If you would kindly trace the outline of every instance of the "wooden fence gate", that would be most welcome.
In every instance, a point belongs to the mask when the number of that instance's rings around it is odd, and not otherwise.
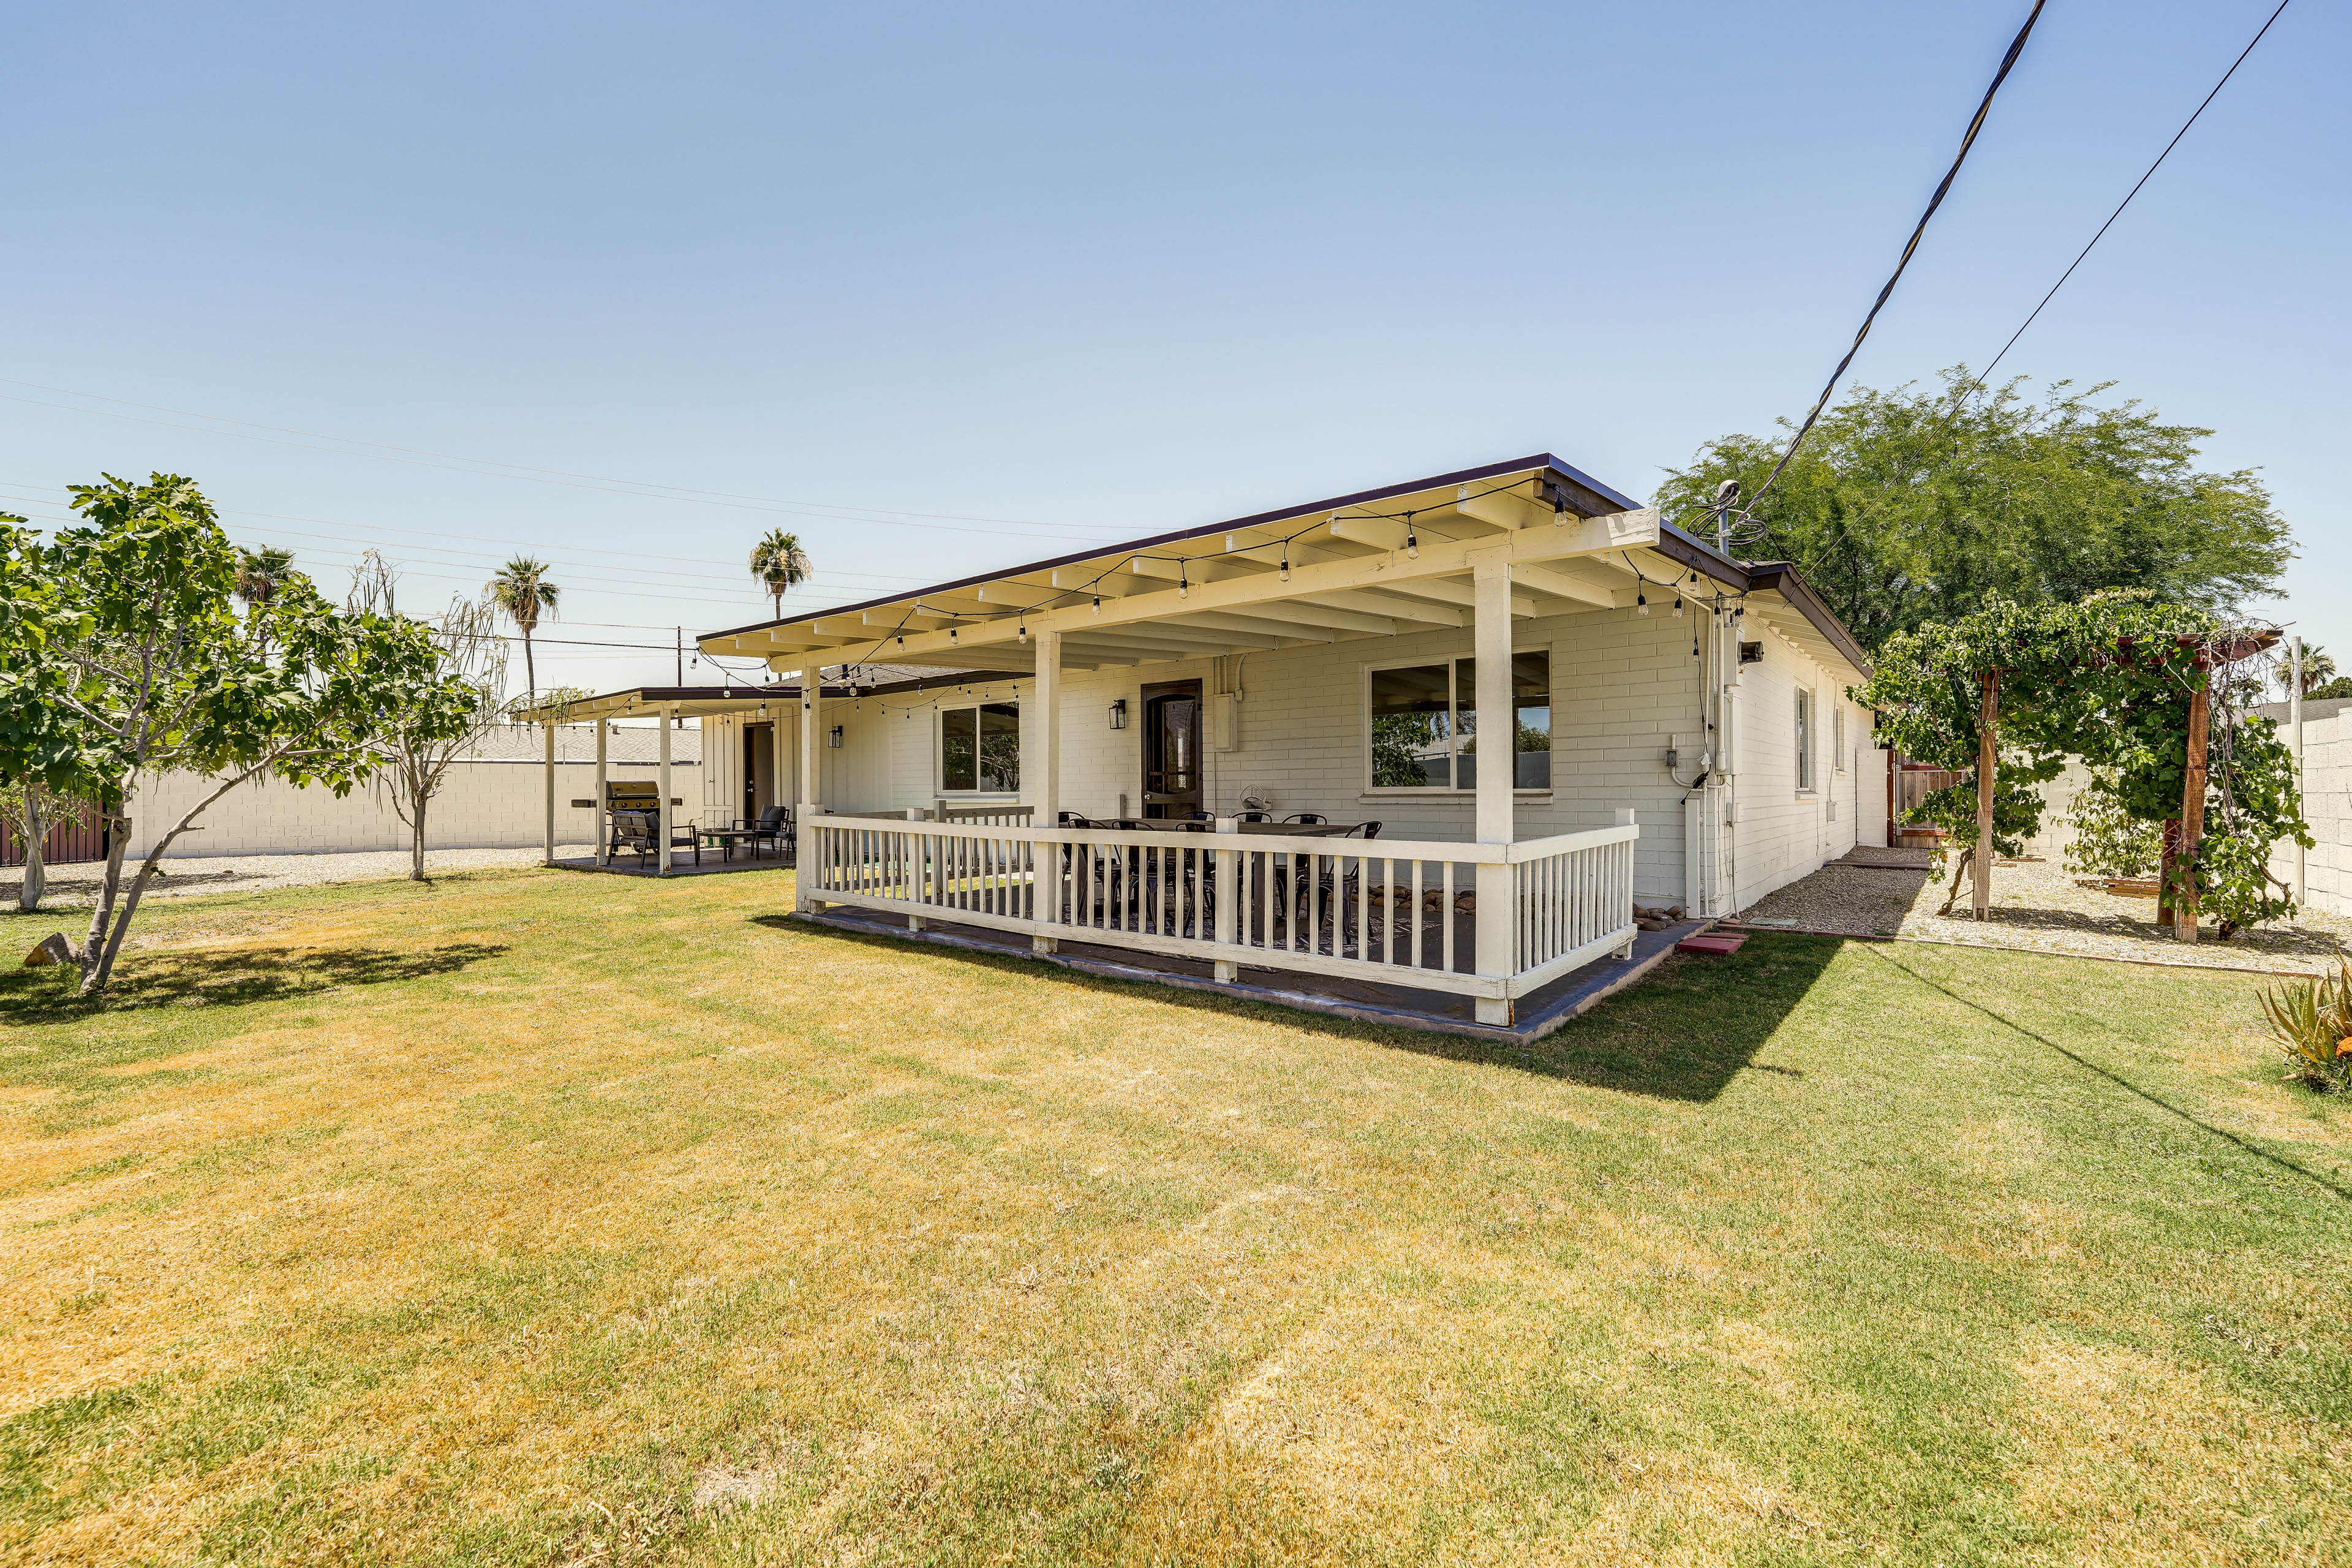
[[[95,808],[79,805],[49,827],[41,843],[45,865],[102,860],[107,853],[105,830],[98,824]],[[25,846],[12,829],[0,823],[0,867],[19,867],[26,862]]]

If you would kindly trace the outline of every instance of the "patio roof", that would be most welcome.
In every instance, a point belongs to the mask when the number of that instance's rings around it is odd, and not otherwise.
[[[1786,563],[1759,566],[1736,562],[1549,453],[1342,495],[940,584],[920,591],[708,634],[697,639],[706,654],[762,656],[773,668],[872,664],[968,666],[978,660],[1015,674],[1034,670],[1033,632],[1059,632],[1065,668],[1142,664],[1471,626],[1470,559],[1504,546],[1511,561],[1514,617],[1633,606],[1641,596],[1662,604],[1678,593],[1766,596],[1798,639],[1867,670],[1864,651]]]
[[[551,707],[543,706],[515,714],[519,722],[586,723],[619,718],[724,716],[755,712],[769,703],[796,700],[802,689],[799,681],[757,684],[622,689]],[[888,681],[824,682],[821,693],[826,698],[883,695],[1012,679],[1022,672],[962,668],[940,670],[914,679]]]

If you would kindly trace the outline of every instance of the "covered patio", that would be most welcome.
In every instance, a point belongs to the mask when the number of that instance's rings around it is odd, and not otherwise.
[[[1517,1034],[1571,975],[1587,987],[1625,972],[1644,935],[1682,936],[1728,908],[1737,818],[1727,788],[1738,767],[1738,688],[1769,633],[1780,678],[1834,712],[1837,748],[1867,727],[1839,695],[1861,653],[1790,569],[1736,563],[1555,458],[1542,455],[1149,538],[892,598],[706,636],[706,653],[761,656],[787,685],[819,668],[852,700],[801,703],[798,911],[830,923],[1121,965],[1192,984],[1318,997],[1333,1011],[1376,995],[1421,999],[1389,1010]],[[882,704],[862,673],[881,663],[948,668],[973,709]],[[1846,766],[1842,749],[1827,789],[1797,781],[1808,843],[1769,864],[1827,852]],[[890,751],[861,764],[851,811],[829,808],[845,727]],[[1638,927],[1636,900],[1692,912],[1670,933]],[[1477,766],[1479,714],[1486,715],[1511,765]],[[992,721],[1018,756],[992,772],[985,759]],[[1005,685],[982,690],[974,664]]]
[[[625,689],[529,710],[518,717],[542,727],[545,743],[543,865],[561,868],[635,876],[695,876],[775,868],[791,865],[797,844],[789,806],[772,837],[756,832],[766,807],[791,800],[800,761],[789,724],[767,723],[771,742],[764,756],[735,758],[764,789],[747,793],[741,810],[713,794],[707,759],[698,758],[683,778],[672,763],[672,736],[682,720],[762,723],[797,711],[803,697],[795,683]],[[657,772],[651,787],[635,786],[642,799],[619,800],[608,763],[609,740],[614,721],[658,720]],[[595,773],[593,796],[562,799],[557,789],[557,731],[561,725],[595,725]],[[647,807],[658,817],[651,849],[642,854],[615,848],[614,811]],[[592,857],[557,857],[558,843],[579,843],[582,812],[593,813],[587,835],[598,847]],[[892,690],[913,690],[950,680],[943,675],[899,683]],[[850,685],[824,686],[820,699],[855,696]]]

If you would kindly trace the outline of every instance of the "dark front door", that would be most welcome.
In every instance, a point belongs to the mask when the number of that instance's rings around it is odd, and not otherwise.
[[[744,818],[756,822],[767,808],[775,803],[775,764],[774,725],[762,723],[744,726]]]
[[[1144,738],[1143,816],[1150,818],[1182,818],[1201,808],[1204,795],[1202,765],[1202,693],[1199,680],[1147,684],[1142,689]]]

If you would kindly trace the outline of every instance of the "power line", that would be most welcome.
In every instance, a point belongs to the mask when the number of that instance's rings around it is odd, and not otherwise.
[[[299,521],[341,531],[367,539],[381,533],[408,534],[426,538],[465,540],[526,550],[550,549],[541,542],[496,539],[474,533],[458,534],[383,524],[362,524],[291,514],[269,514],[238,509],[218,508],[222,516],[262,519],[278,521]],[[929,582],[929,578],[826,568],[827,576],[870,578],[878,581]],[[644,559],[644,552],[569,543],[562,548],[574,552],[624,556],[633,563]],[[47,500],[40,492],[48,488],[62,490],[65,487],[44,487],[32,481],[0,480],[0,484],[13,485],[18,493],[34,492],[27,499]],[[683,564],[709,566],[730,572],[742,570],[729,563],[672,556],[666,558]],[[495,552],[467,552],[480,555]],[[67,503],[52,501],[62,508]]]
[[[2282,0],[2257,33],[2161,152],[2030,314],[1975,380],[1976,386],[1986,387],[1992,372],[2069,279],[2210,105],[2279,17],[2292,0]]]
[[[674,601],[741,607],[743,596],[715,577],[646,567],[641,576],[623,578],[600,574],[621,570],[603,563],[589,565],[557,561],[566,582],[587,591],[635,590]],[[320,560],[338,567],[350,567],[369,545],[363,538],[357,540],[236,521],[245,514],[228,513],[226,528],[234,535],[284,537],[324,542],[305,547],[299,557]],[[463,570],[472,565],[467,555],[495,563],[495,552],[466,552],[442,546],[400,545],[404,559],[387,561],[397,570],[458,582],[466,579],[421,570],[407,557],[412,552],[424,556],[423,565]],[[859,589],[815,590],[835,604]],[[24,500],[13,504],[66,510],[56,501]],[[457,560],[433,559],[450,555]],[[683,579],[666,583],[659,578]]]
[[[1929,223],[1950,189],[1987,118],[1995,97],[2021,55],[2047,0],[2034,0],[2033,7],[2005,54],[1963,136],[1954,160],[1919,218],[1894,269],[1812,407],[1765,482],[1745,504],[1742,515],[1752,518],[1754,508],[1775,483],[1822,412],[1916,250]]]
[[[843,512],[861,512],[960,521],[997,523],[1036,528],[1106,528],[1110,525],[1073,525],[961,514],[940,514],[900,509],[866,508],[841,503],[822,503],[719,491],[562,470],[341,437],[141,402],[2,376],[0,384],[19,385],[98,401],[332,442],[482,466],[655,490],[667,490]]]
[[[879,509],[824,508],[818,503],[719,499],[728,492],[688,491],[680,487],[668,487],[677,493],[654,493],[653,487],[624,488],[635,481],[607,481],[546,477],[557,471],[500,471],[394,455],[394,450],[364,451],[198,426],[0,393],[0,399],[82,414],[338,455],[367,457],[388,462],[483,477],[500,477],[541,484],[648,500],[675,501],[780,515],[932,530],[1031,538],[1065,539],[1078,542],[1094,542],[1093,535],[1070,531],[1087,528],[1097,534],[1116,531],[1113,525],[1027,524],[1021,528],[967,526],[958,522],[919,521],[879,514]],[[848,515],[863,511],[877,515]]]

